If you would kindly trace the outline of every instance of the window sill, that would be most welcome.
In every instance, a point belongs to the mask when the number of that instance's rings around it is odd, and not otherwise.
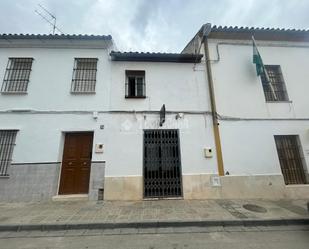
[[[71,92],[73,91],[69,92],[73,95],[83,95],[81,94],[91,95],[96,94],[95,90],[94,92]]]
[[[9,179],[11,177],[8,175],[2,175],[4,176],[0,176],[0,179]]]
[[[285,187],[290,188],[306,187],[309,187],[309,183],[304,183],[306,184],[300,183],[302,184],[289,184],[285,185]]]
[[[2,95],[26,95],[29,93],[27,92],[16,92],[18,91],[15,92],[11,91],[13,92],[9,91],[9,92],[4,91],[6,92],[1,92]]]
[[[266,103],[292,103],[292,101],[288,100],[286,101],[266,101]]]
[[[144,99],[147,97],[145,96],[125,96],[126,99]]]

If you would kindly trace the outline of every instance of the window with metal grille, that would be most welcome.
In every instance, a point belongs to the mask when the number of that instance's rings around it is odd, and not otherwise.
[[[8,175],[8,169],[11,163],[14,145],[15,145],[15,140],[17,132],[16,130],[0,130],[0,176],[4,176]]]
[[[145,90],[145,71],[140,71],[126,70],[126,90],[125,97],[128,98],[144,98],[146,97]]]
[[[6,93],[26,93],[27,91],[30,75],[31,70],[32,66],[33,58],[9,58],[5,74],[4,80],[2,85],[1,92]]]
[[[269,83],[265,74],[263,74],[261,76],[262,83],[265,97],[266,101],[287,101],[289,100],[285,84],[282,73],[281,68],[279,65],[265,65],[265,68],[268,74],[269,78]]]
[[[72,81],[71,90],[72,93],[95,93],[96,79],[97,67],[97,63],[98,59],[96,58],[75,58]]]
[[[305,184],[306,180],[304,168],[305,163],[299,138],[297,135],[278,135],[274,136],[281,168],[285,183],[286,184]]]

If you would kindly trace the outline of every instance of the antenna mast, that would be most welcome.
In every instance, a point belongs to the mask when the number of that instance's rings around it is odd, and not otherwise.
[[[37,10],[36,8],[35,12],[43,19],[52,26],[52,34],[54,35],[57,29],[61,34],[65,34],[56,26],[56,20],[57,22],[56,16],[53,14],[40,4],[38,4],[38,5],[40,9],[41,10]]]

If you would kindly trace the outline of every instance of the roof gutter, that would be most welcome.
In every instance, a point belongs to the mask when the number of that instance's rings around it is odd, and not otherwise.
[[[211,25],[212,24],[208,23],[202,26],[201,33],[202,39],[201,44],[202,42],[204,46],[205,60],[205,64],[207,73],[207,77],[210,99],[211,105],[211,109],[213,124],[214,137],[215,141],[217,159],[218,171],[219,176],[224,176],[224,169],[222,152],[220,136],[219,125],[218,117],[217,113],[215,97],[214,90],[212,73],[211,66],[211,62],[209,54],[208,37],[211,32]]]

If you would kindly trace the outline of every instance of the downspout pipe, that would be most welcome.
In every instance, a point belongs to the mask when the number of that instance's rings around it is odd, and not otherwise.
[[[213,124],[214,137],[215,141],[218,171],[219,176],[224,176],[224,169],[222,152],[221,143],[220,137],[219,124],[216,105],[214,90],[212,74],[211,66],[211,62],[209,54],[208,37],[208,36],[211,31],[211,25],[212,24],[208,23],[204,25],[203,26],[201,30],[202,32],[202,39],[201,44],[202,42],[204,46],[206,73],[207,71],[207,77],[211,107],[212,116]]]

